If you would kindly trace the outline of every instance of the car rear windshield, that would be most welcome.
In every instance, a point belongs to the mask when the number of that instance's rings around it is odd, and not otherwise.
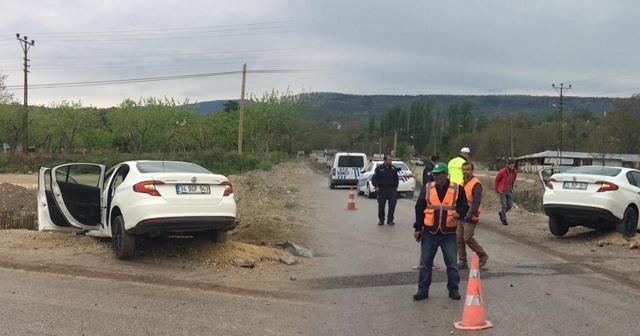
[[[172,172],[202,173],[209,174],[207,170],[197,165],[189,163],[182,162],[160,161],[155,162],[138,162],[136,166],[138,170],[142,173]]]
[[[402,162],[401,163],[395,162],[394,162],[391,164],[397,168],[397,169],[402,170],[410,170],[406,164]]]
[[[577,167],[569,170],[564,173],[569,174],[585,174],[596,175],[609,176],[613,177],[618,175],[621,171],[621,169],[616,167],[592,166],[580,166],[582,167]]]
[[[362,156],[346,156],[342,155],[344,156],[339,156],[338,163],[338,167],[364,167],[364,157]]]

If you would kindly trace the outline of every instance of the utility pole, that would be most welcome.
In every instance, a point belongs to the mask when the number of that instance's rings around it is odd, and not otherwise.
[[[571,89],[571,85],[565,87],[562,82],[558,88],[553,84],[551,86],[559,92],[559,103],[558,107],[560,120],[559,137],[559,165],[562,165],[563,140],[563,95],[565,91]]]
[[[246,62],[243,66],[242,84],[241,93],[240,105],[239,118],[239,123],[238,146],[238,154],[242,154],[242,149],[243,125],[244,103],[245,90],[246,70],[246,64],[247,66]]]
[[[35,42],[33,39],[29,43],[27,36],[25,36],[21,40],[19,32],[16,35],[17,40],[21,43],[22,48],[24,52],[24,104],[23,127],[24,134],[23,141],[23,154],[27,155],[28,151],[28,94],[27,85],[28,87],[27,74],[29,73],[28,68],[30,67],[29,63],[28,54],[30,47],[34,46]]]

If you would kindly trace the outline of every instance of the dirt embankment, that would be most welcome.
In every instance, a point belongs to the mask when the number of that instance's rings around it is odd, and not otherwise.
[[[136,252],[139,259],[170,260],[181,256],[182,262],[193,265],[221,269],[230,267],[236,258],[255,261],[263,266],[279,264],[279,257],[290,253],[274,246],[274,244],[290,241],[303,246],[309,246],[313,229],[309,224],[308,214],[311,210],[309,199],[310,191],[308,181],[312,173],[305,163],[283,163],[273,167],[271,171],[255,170],[239,176],[228,176],[234,187],[235,198],[238,206],[239,226],[230,232],[228,244],[217,244],[204,240],[183,239],[141,240]],[[60,261],[80,254],[89,255],[93,254],[102,256],[110,254],[110,241],[82,236],[26,230],[0,230],[0,246],[7,249],[18,248],[26,250],[22,255],[23,259],[31,258],[35,261],[54,259]],[[0,213],[37,212],[37,174],[0,174]]]

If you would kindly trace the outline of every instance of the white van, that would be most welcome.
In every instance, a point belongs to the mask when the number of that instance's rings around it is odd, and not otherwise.
[[[357,153],[337,152],[335,155],[329,177],[328,182],[330,189],[335,189],[336,186],[341,185],[348,185],[357,186],[359,176],[362,170],[368,162],[367,154],[361,153]]]

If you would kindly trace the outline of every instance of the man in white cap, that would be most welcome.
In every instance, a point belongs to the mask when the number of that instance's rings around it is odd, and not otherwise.
[[[448,165],[448,169],[450,178],[450,181],[459,184],[464,180],[462,169],[462,165],[468,160],[470,153],[470,149],[467,147],[463,147],[460,151],[460,155],[456,157],[449,161]]]

